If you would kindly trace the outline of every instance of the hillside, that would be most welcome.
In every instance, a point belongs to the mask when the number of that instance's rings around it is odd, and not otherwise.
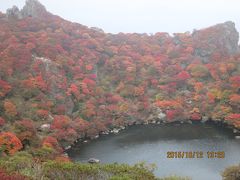
[[[240,129],[240,54],[238,42],[239,35],[233,22],[227,22],[192,32],[176,33],[172,36],[167,33],[157,33],[153,35],[143,34],[116,34],[104,33],[101,29],[88,27],[67,21],[47,11],[45,7],[35,0],[28,0],[22,11],[15,7],[8,10],[6,14],[0,13],[0,130],[0,146],[3,154],[12,154],[21,149],[36,151],[38,149],[37,157],[48,148],[55,152],[48,159],[54,159],[62,153],[62,149],[72,144],[78,139],[87,137],[92,138],[96,137],[101,133],[107,133],[110,129],[128,126],[134,124],[157,122],[164,123],[178,121],[198,121],[210,119],[225,122]]]

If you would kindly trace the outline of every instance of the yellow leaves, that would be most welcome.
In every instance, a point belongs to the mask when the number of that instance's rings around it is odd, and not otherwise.
[[[219,100],[222,99],[223,95],[223,92],[221,90],[214,88],[216,89],[212,89],[209,91],[214,97],[214,98]]]
[[[121,104],[119,108],[120,112],[127,112],[129,108],[128,104],[124,103],[125,104]]]
[[[212,118],[215,119],[221,119],[227,116],[228,116],[228,114],[232,112],[232,108],[227,106],[221,105],[217,105],[212,112]]]
[[[192,111],[189,112],[191,113],[200,113],[199,108],[194,107]]]

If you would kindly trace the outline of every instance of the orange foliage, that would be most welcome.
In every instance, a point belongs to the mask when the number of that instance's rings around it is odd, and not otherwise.
[[[6,153],[11,155],[18,151],[23,147],[20,140],[16,137],[16,135],[10,132],[4,132],[0,133],[0,147],[2,151]]]
[[[164,100],[162,101],[156,101],[155,103],[158,107],[163,108],[177,108],[181,107],[181,103],[180,105],[179,102],[172,100]]]
[[[17,115],[17,113],[16,106],[9,100],[5,100],[4,103],[4,107],[6,115],[11,116],[9,117],[13,117]]]
[[[45,137],[42,143],[43,146],[46,146],[54,149],[58,151],[62,151],[62,149],[59,144],[56,138],[55,138],[51,136],[46,136],[48,137]]]

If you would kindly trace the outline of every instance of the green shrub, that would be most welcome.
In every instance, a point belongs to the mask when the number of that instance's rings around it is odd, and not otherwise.
[[[235,165],[237,166],[231,166],[225,169],[223,173],[222,172],[222,176],[223,180],[240,180],[240,165]]]

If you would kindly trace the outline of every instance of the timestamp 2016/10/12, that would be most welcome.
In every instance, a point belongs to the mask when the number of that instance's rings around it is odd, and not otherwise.
[[[188,159],[195,158],[206,158],[204,157],[211,159],[212,159],[216,158],[221,159],[225,158],[225,152],[223,151],[210,151],[206,152],[200,151],[168,151],[167,154],[167,158],[180,158],[178,159],[183,158],[190,158]]]

